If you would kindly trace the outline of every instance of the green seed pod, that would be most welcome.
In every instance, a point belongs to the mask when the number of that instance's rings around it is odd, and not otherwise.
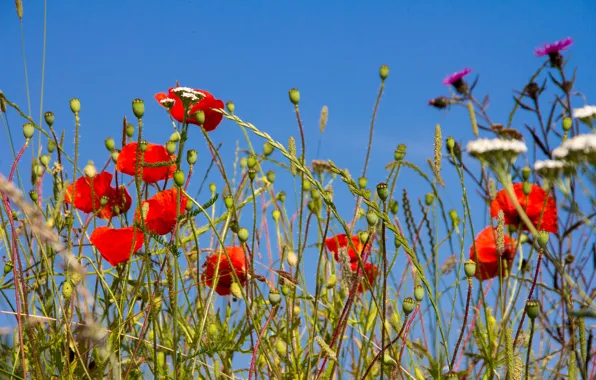
[[[387,366],[392,367],[397,365],[397,362],[393,359],[389,353],[385,352],[383,356],[383,364]]]
[[[244,228],[240,228],[237,233],[240,242],[244,243],[248,240],[249,236],[249,232],[248,229]]]
[[[362,244],[366,244],[369,238],[369,233],[366,231],[359,231],[358,234],[359,240]]]
[[[525,309],[526,313],[531,320],[535,319],[538,315],[540,311],[540,304],[538,300],[537,300],[532,299],[527,301]]]
[[[235,298],[239,299],[243,299],[242,289],[240,285],[236,282],[233,282],[230,287],[230,292]]]
[[[13,269],[14,266],[12,262],[10,261],[6,261],[4,265],[4,267],[3,271],[5,276],[10,273]]]
[[[30,193],[29,194],[30,198],[33,202],[37,202],[38,200],[38,194],[36,190],[32,190],[28,192]]]
[[[521,244],[523,244],[527,242],[528,240],[528,235],[523,233],[519,235],[519,240]]]
[[[432,205],[432,204],[434,200],[434,194],[430,193],[427,193],[425,196],[425,204],[428,206]]]
[[[109,197],[105,196],[102,196],[100,199],[100,204],[102,207],[106,206],[109,202]]]
[[[530,182],[524,181],[522,185],[522,190],[524,194],[524,195],[528,196],[531,192],[532,188],[532,184]]]
[[[229,227],[232,232],[237,233],[239,232],[240,228],[240,227],[237,221],[234,220],[230,222]]]
[[[217,189],[217,187],[215,183],[210,183],[209,186],[210,192],[213,194],[215,194]]]
[[[281,291],[284,296],[288,296],[288,293],[289,295],[290,290],[289,286],[285,285],[283,285],[281,289]]]
[[[64,282],[62,286],[62,293],[63,297],[65,300],[69,300],[72,298],[73,294],[73,287],[70,281],[68,280]]]
[[[249,169],[248,172],[248,176],[251,181],[253,181],[256,177],[257,173],[255,169]]]
[[[402,245],[401,241],[400,240],[397,235],[394,238],[394,244],[396,249],[399,249]]]
[[[198,157],[198,153],[196,150],[192,149],[191,149],[187,151],[187,161],[189,165],[194,165],[197,161]]]
[[[250,155],[249,157],[248,155],[247,162],[248,168],[251,169],[255,167],[257,163],[257,159],[255,155]]]
[[[405,314],[408,315],[414,310],[416,305],[415,301],[411,297],[407,297],[403,302],[402,308]]]
[[[465,273],[468,278],[472,278],[475,274],[476,270],[476,262],[471,260],[469,260],[464,263],[464,269]]]
[[[425,288],[421,285],[417,285],[414,290],[414,299],[415,297],[416,301],[421,302],[423,299],[425,295]]]
[[[70,100],[70,108],[73,113],[76,114],[80,112],[81,104],[80,106],[80,101],[78,98],[74,98]]]
[[[380,68],[380,77],[383,81],[388,77],[389,71],[389,66],[385,65],[382,65]]]
[[[130,138],[131,137],[133,137],[135,130],[135,129],[134,125],[130,124],[128,124],[125,131],[127,136]]]
[[[44,119],[46,123],[48,126],[52,126],[54,123],[54,113],[49,111],[44,113]]]
[[[47,168],[49,166],[50,160],[50,156],[48,155],[43,155],[41,156],[40,156],[39,160],[42,165]]]
[[[166,142],[165,146],[166,150],[170,156],[176,152],[176,142],[169,140],[171,141]]]
[[[174,173],[174,181],[177,186],[181,187],[184,185],[185,181],[185,176],[183,171],[181,170],[176,170]]]
[[[386,183],[385,183],[382,182],[377,185],[377,194],[382,201],[384,201],[388,198],[389,192],[388,187]]]
[[[547,245],[549,241],[549,233],[546,231],[543,230],[538,232],[537,241],[540,247],[544,249],[546,249]]]
[[[303,183],[303,189],[306,193],[306,191],[310,191],[312,186],[312,185],[306,178]]]
[[[174,131],[170,136],[169,140],[171,141],[178,142],[180,140],[181,136],[179,132],[178,131]]]
[[[270,291],[268,296],[270,304],[274,306],[279,304],[281,300],[281,296],[279,291],[274,289]]]
[[[563,131],[568,132],[572,127],[573,123],[571,118],[569,117],[564,117],[562,123],[562,125]]]
[[[406,154],[407,148],[405,144],[399,144],[394,153],[394,157],[395,161],[400,162],[404,158]]]
[[[233,114],[235,110],[235,105],[232,101],[228,101],[226,104],[226,107],[229,113]]]
[[[450,136],[446,138],[446,144],[448,151],[450,154],[453,153],[455,145],[455,139],[452,137]]]
[[[145,140],[141,140],[139,144],[139,148],[141,152],[146,152],[146,151],[148,147],[148,142]]]
[[[116,163],[118,159],[120,152],[120,150],[114,149],[111,153],[110,155],[113,162]]]
[[[378,221],[378,216],[373,212],[371,211],[366,214],[366,218],[369,226],[372,227],[376,225]]]
[[[524,181],[528,181],[530,177],[531,173],[531,168],[526,166],[522,170],[522,178]]]
[[[300,100],[300,94],[298,89],[294,88],[289,91],[289,96],[290,100],[294,105],[298,105]]]
[[[200,110],[195,113],[195,117],[197,121],[197,122],[200,126],[204,126],[203,125],[205,121],[205,114],[203,110]]]
[[[274,171],[271,170],[266,173],[267,180],[271,183],[274,183],[275,181],[276,176]]]
[[[83,277],[83,276],[80,272],[76,271],[72,271],[71,274],[70,278],[72,283],[76,286],[77,285],[82,281]]]
[[[144,101],[138,98],[137,98],[133,100],[132,105],[133,114],[139,119],[143,117],[144,115],[145,110]]]
[[[34,125],[30,123],[25,123],[23,126],[23,134],[26,139],[30,139],[33,137],[35,129]]]
[[[44,170],[43,166],[42,166],[38,164],[34,164],[33,168],[33,172],[35,176],[39,177],[43,174],[43,170]]]
[[[114,139],[110,137],[111,138],[107,138],[104,142],[106,149],[111,152],[112,151],[113,151],[115,147],[115,143]]]
[[[391,200],[389,203],[389,208],[390,212],[394,215],[399,211],[399,205],[397,201],[395,200]]]
[[[365,177],[360,177],[358,180],[358,184],[360,189],[362,189],[366,188],[367,184],[367,178]]]
[[[234,200],[233,196],[229,195],[228,195],[224,197],[224,202],[227,209],[231,209],[234,204]]]
[[[281,202],[284,203],[286,199],[286,193],[284,191],[280,191],[276,196],[276,199]]]
[[[190,211],[192,210],[194,205],[193,202],[189,199],[188,199],[185,206],[186,211]]]
[[[273,146],[270,142],[266,141],[263,146],[263,154],[267,157],[272,154],[273,150],[274,152],[274,148]]]
[[[56,147],[56,143],[52,140],[49,140],[48,143],[47,147],[48,153],[53,153]]]
[[[280,218],[281,214],[279,210],[275,209],[272,212],[272,219],[273,217],[274,221],[278,221]]]

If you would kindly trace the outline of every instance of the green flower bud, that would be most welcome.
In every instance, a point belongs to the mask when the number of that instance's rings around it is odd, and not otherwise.
[[[367,184],[367,178],[365,177],[360,177],[358,180],[358,184],[360,189],[362,189],[366,188]]]
[[[271,171],[268,171],[266,175],[267,179],[270,183],[274,183],[275,181],[276,175],[274,171],[270,170]]]
[[[432,204],[434,200],[434,194],[430,193],[427,193],[425,196],[425,204],[428,206],[432,205]]]
[[[414,294],[415,298],[418,302],[422,301],[425,295],[425,289],[422,285],[418,285],[415,287]]]
[[[249,179],[252,181],[256,178],[257,173],[255,169],[249,169],[248,172]]]
[[[247,167],[247,159],[244,157],[243,156],[240,160],[240,165],[242,169],[243,167],[243,169]]]
[[[84,173],[88,178],[92,178],[96,176],[97,175],[97,171],[92,161],[89,161],[85,167],[84,168]]]
[[[39,165],[40,164],[35,164],[33,167],[33,173],[38,177],[40,177],[43,173],[43,166]]]
[[[369,239],[369,233],[366,231],[359,231],[358,234],[359,240],[362,244],[366,244]]]
[[[282,341],[284,340],[278,339],[277,343],[276,344],[276,351],[280,357],[285,357],[287,354],[287,346],[285,342]]]
[[[38,195],[37,191],[33,190],[32,189],[29,193],[30,198],[33,202],[37,202],[38,200]]]
[[[289,286],[285,285],[283,285],[281,289],[282,294],[285,296],[287,296],[289,294],[290,290]]]
[[[139,119],[143,117],[144,115],[145,110],[144,101],[138,98],[137,98],[133,100],[132,104],[133,114]]]
[[[307,206],[310,212],[314,214],[317,214],[319,210],[319,207],[318,202],[317,202],[313,200],[308,202]]]
[[[336,274],[331,274],[331,275],[325,285],[326,287],[326,288],[330,289],[335,287],[337,283],[337,278]]]
[[[115,143],[114,139],[110,137],[111,138],[107,138],[104,142],[106,149],[111,152],[112,151],[113,151],[115,147]]]
[[[237,233],[238,237],[240,242],[244,243],[248,240],[249,236],[249,233],[248,229],[244,228],[240,228]]]
[[[300,100],[300,94],[298,89],[294,88],[289,91],[289,96],[291,101],[294,105],[298,105]]]
[[[272,212],[272,218],[276,221],[278,221],[281,215],[280,211],[276,209],[275,208]]]
[[[533,320],[537,317],[540,311],[540,304],[538,300],[531,299],[526,302],[526,304],[525,311],[529,318]]]
[[[270,155],[271,155],[274,150],[274,147],[270,142],[266,141],[263,146],[263,153],[266,157]]]
[[[380,68],[380,76],[383,81],[388,77],[389,71],[389,66],[385,65],[382,65]]]
[[[391,213],[395,215],[399,210],[399,206],[397,201],[395,200],[391,200],[389,203],[389,209]]]
[[[451,154],[453,152],[455,145],[455,141],[453,137],[450,136],[446,138],[446,144],[448,151]]]
[[[311,182],[306,179],[305,179],[303,183],[303,189],[306,193],[306,191],[310,191],[312,184],[311,186]]]
[[[249,157],[248,155],[247,162],[248,168],[251,169],[255,167],[257,163],[257,159],[256,156],[252,155],[250,155]]]
[[[395,161],[402,161],[405,156],[407,149],[407,148],[405,144],[399,144],[394,153],[394,157]]]
[[[571,118],[569,117],[564,117],[562,123],[562,125],[563,131],[567,132],[568,131],[572,128],[573,123]]]
[[[127,136],[129,137],[133,137],[135,130],[135,129],[134,125],[130,124],[128,124],[125,131]]]
[[[402,245],[401,241],[397,235],[394,238],[394,244],[396,249],[399,249]]]
[[[217,187],[215,183],[210,183],[209,186],[210,192],[213,194],[215,194],[217,189]]]
[[[189,165],[194,165],[197,161],[198,157],[198,153],[196,150],[192,149],[191,149],[187,151],[187,161]]]
[[[70,281],[68,280],[64,282],[62,286],[62,293],[63,297],[65,300],[69,300],[72,298],[73,294],[73,287]]]
[[[178,131],[174,131],[170,136],[169,140],[171,141],[178,142],[180,140],[181,136],[179,132]]]
[[[50,162],[50,156],[48,155],[41,155],[39,159],[40,163],[45,167],[49,167],[48,166]]]
[[[176,152],[176,142],[172,141],[167,141],[165,145],[166,150],[170,156]]]
[[[195,113],[195,117],[197,121],[197,123],[201,126],[204,124],[205,120],[205,114],[203,110],[200,110]]]
[[[549,233],[546,231],[543,230],[538,232],[537,241],[539,245],[542,249],[546,249],[547,245],[549,241]]]
[[[76,114],[81,111],[80,110],[81,104],[80,106],[80,101],[78,98],[74,98],[70,100],[70,105],[71,111],[75,114]]]
[[[404,299],[402,307],[405,314],[408,315],[414,310],[416,305],[415,300],[410,297],[406,297],[408,298]]]
[[[280,191],[276,196],[276,199],[281,202],[284,203],[286,199],[286,193],[284,191]]]
[[[386,183],[385,183],[382,182],[377,185],[377,193],[379,197],[382,201],[385,201],[388,197],[389,193],[388,192],[388,187]]]
[[[226,107],[229,113],[233,114],[235,110],[235,106],[233,102],[231,101],[229,101],[226,103]]]
[[[34,125],[30,123],[25,123],[23,126],[23,134],[26,139],[30,139],[33,137],[35,129]]]
[[[174,173],[174,181],[177,186],[181,187],[184,185],[185,181],[185,176],[183,171],[181,170],[176,170]]]
[[[192,201],[189,198],[186,202],[186,203],[185,207],[186,211],[190,211],[192,210],[194,205]]]
[[[52,140],[48,140],[48,143],[47,148],[49,153],[53,153],[56,147],[56,143]]]
[[[522,185],[522,190],[524,194],[524,195],[528,196],[531,192],[532,188],[532,184],[530,182],[524,181]]]
[[[469,260],[464,263],[464,269],[465,273],[468,278],[472,278],[475,274],[476,270],[476,262],[472,260]]]
[[[311,197],[313,200],[317,200],[321,199],[321,195],[317,189],[315,188],[311,188],[310,195],[311,193]]]
[[[233,196],[229,195],[228,195],[224,197],[224,202],[227,209],[231,209],[234,204],[234,200]]]
[[[45,122],[50,126],[52,126],[54,123],[54,116],[53,112],[48,112],[50,111],[46,112],[45,111],[44,116]]]
[[[371,211],[366,214],[366,218],[369,226],[372,227],[376,225],[378,221],[378,216],[373,212]]]
[[[269,302],[274,306],[279,304],[281,300],[281,295],[279,291],[277,290],[272,290],[269,292],[268,299],[269,297]]]
[[[114,149],[111,153],[110,155],[113,162],[116,163],[118,159],[120,152],[120,150]]]

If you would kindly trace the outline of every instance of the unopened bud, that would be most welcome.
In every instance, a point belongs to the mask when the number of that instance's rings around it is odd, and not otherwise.
[[[362,189],[366,188],[367,184],[367,178],[365,177],[360,177],[358,181],[359,188]]]
[[[281,301],[281,295],[279,291],[275,289],[270,291],[268,296],[269,300],[269,301],[273,306],[278,305]]]
[[[528,181],[530,177],[531,173],[531,169],[527,166],[522,169],[522,178],[524,181]]]
[[[130,124],[128,124],[125,131],[127,136],[130,137],[132,137],[134,134],[135,129],[134,125]]]
[[[80,106],[80,101],[78,98],[74,98],[70,100],[70,108],[73,113],[76,114],[80,112],[81,104]]]
[[[48,155],[41,155],[39,159],[40,163],[45,167],[49,167],[48,166],[50,162],[50,156]]]
[[[204,126],[203,125],[205,121],[205,114],[203,110],[198,110],[195,115],[197,122],[200,126]]]
[[[286,259],[288,264],[289,265],[293,267],[296,266],[298,258],[297,257],[296,253],[292,251],[288,251]]]
[[[369,226],[372,227],[376,225],[378,221],[378,216],[373,212],[371,211],[367,213],[366,218]]]
[[[233,114],[235,110],[235,105],[232,101],[228,101],[226,104],[226,107],[229,113]]]
[[[169,141],[179,142],[178,141],[180,140],[181,136],[179,132],[177,130],[170,135]]]
[[[383,81],[388,77],[389,71],[389,66],[385,65],[382,65],[380,68],[380,73],[379,71],[380,76]]]
[[[238,237],[238,238],[240,241],[240,242],[244,243],[248,240],[249,236],[249,232],[248,229],[244,228],[240,228],[237,233]]]
[[[257,159],[256,156],[252,155],[250,155],[247,159],[247,165],[249,169],[250,169],[254,168],[257,163]]]
[[[532,188],[532,184],[530,182],[524,181],[522,185],[522,190],[524,194],[524,195],[528,196],[531,192]]]
[[[425,289],[422,285],[418,285],[415,287],[414,294],[416,301],[421,302],[425,295]]]
[[[263,153],[266,157],[270,155],[274,150],[274,148],[272,144],[270,142],[266,141],[263,146]]]
[[[425,196],[425,204],[428,206],[432,205],[432,204],[434,200],[434,194],[430,193],[427,193]]]
[[[276,209],[272,211],[272,218],[275,220],[273,221],[278,221],[281,216],[281,214],[279,210]]]
[[[567,132],[568,131],[572,128],[573,123],[571,118],[569,117],[564,117],[562,123],[562,125],[563,131]]]
[[[104,142],[106,149],[111,152],[112,151],[113,151],[115,147],[115,143],[114,139],[110,137],[111,138],[107,138]]]
[[[181,170],[176,170],[174,173],[174,181],[177,186],[181,187],[184,185],[185,181],[185,176],[183,171]]]
[[[170,156],[176,152],[176,142],[169,140],[171,141],[166,142],[165,146],[166,150]]]
[[[399,210],[399,205],[397,201],[395,200],[391,200],[389,203],[389,209],[391,213],[395,215]]]
[[[300,94],[298,89],[294,88],[289,91],[289,97],[291,101],[294,105],[298,105],[300,100]]]
[[[33,202],[37,202],[38,200],[38,195],[37,191],[33,190],[32,189],[29,193],[30,198]]]
[[[270,170],[271,171],[268,171],[266,175],[267,179],[270,183],[274,183],[276,177],[275,172]]]
[[[114,149],[111,153],[110,155],[113,162],[116,163],[118,159],[120,152],[120,150]]]

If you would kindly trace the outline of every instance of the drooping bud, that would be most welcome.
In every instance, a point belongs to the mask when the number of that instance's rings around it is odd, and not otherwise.
[[[242,290],[240,285],[236,282],[233,282],[230,287],[230,292],[232,295],[238,299],[242,299],[243,298],[242,294]]]
[[[472,278],[475,274],[476,270],[476,262],[471,260],[469,260],[464,263],[464,269],[465,273],[468,278]]]
[[[446,145],[449,153],[452,154],[455,146],[455,140],[453,137],[449,136],[446,140]]]
[[[290,290],[289,286],[285,285],[283,285],[281,289],[281,293],[285,296],[287,296],[289,294]]]
[[[14,265],[13,265],[12,261],[6,261],[4,265],[3,271],[5,276],[10,273],[13,269]]]
[[[270,142],[266,141],[263,146],[263,153],[266,157],[270,155],[273,152],[274,148],[272,144]]]
[[[104,142],[106,149],[111,152],[113,151],[115,147],[115,143],[114,139],[110,137],[111,138],[107,138]]]
[[[176,151],[176,144],[175,142],[170,140],[171,141],[166,142],[165,147],[169,155],[173,155]]]
[[[535,319],[538,315],[540,311],[540,304],[538,300],[531,299],[527,301],[525,309],[526,313],[531,320]]]
[[[187,151],[187,161],[189,165],[194,165],[197,161],[198,157],[198,153],[196,150],[192,149],[191,149]]]
[[[279,210],[275,209],[272,212],[272,219],[273,217],[274,221],[278,221],[281,216],[281,214]]]
[[[380,68],[380,72],[379,72],[381,80],[383,81],[388,77],[389,71],[389,66],[385,65],[382,65]]]
[[[300,100],[300,94],[298,89],[294,88],[289,91],[289,96],[290,100],[294,105],[298,105]]]
[[[32,190],[28,192],[30,193],[29,194],[30,198],[33,202],[37,202],[38,200],[38,194],[36,190]]]
[[[532,184],[530,182],[526,181],[522,183],[522,190],[524,194],[524,195],[528,196],[531,192],[532,188]]]
[[[284,203],[286,199],[286,193],[284,191],[280,191],[276,196],[276,199],[281,202]]]
[[[215,183],[210,183],[209,185],[209,189],[212,194],[216,194],[215,193],[217,189],[217,187]]]
[[[44,113],[44,119],[47,125],[51,127],[53,124],[55,119],[54,117],[54,113],[49,111]]]
[[[144,116],[145,108],[144,101],[138,98],[137,98],[133,100],[132,105],[133,113],[136,117],[140,119]]]
[[[226,104],[226,107],[229,113],[232,114],[234,113],[235,109],[235,105],[232,101],[228,101]]]
[[[120,150],[114,149],[111,153],[111,155],[110,155],[113,162],[116,163],[118,159],[120,152]]]
[[[52,140],[48,140],[48,142],[47,149],[49,153],[53,153],[56,147],[56,143]]]
[[[40,156],[39,160],[42,165],[47,168],[50,162],[50,156],[48,155],[44,155]]]
[[[181,170],[176,170],[173,175],[175,184],[180,187],[181,187],[184,185],[185,181],[185,176],[183,171]]]
[[[193,204],[192,200],[188,199],[186,202],[186,203],[185,207],[186,211],[190,211],[192,210],[194,205]]]
[[[35,129],[34,125],[30,123],[25,123],[23,126],[23,134],[26,139],[30,139],[33,137]]]
[[[358,234],[359,240],[362,244],[366,244],[368,240],[370,235],[369,234],[367,231],[359,231]]]
[[[405,156],[407,148],[405,144],[399,144],[394,153],[394,157],[395,161],[402,161]]]
[[[70,108],[73,113],[76,114],[80,112],[81,104],[80,106],[80,101],[78,98],[74,98],[70,100]]]
[[[242,157],[240,160],[240,167],[244,169],[245,168],[247,167],[247,161],[246,157]]]
[[[243,243],[244,243],[248,240],[249,236],[249,232],[248,229],[244,228],[240,228],[237,233],[239,241]]]
[[[402,308],[405,314],[408,315],[414,310],[416,305],[415,300],[410,297],[408,297],[404,299],[402,306]]]

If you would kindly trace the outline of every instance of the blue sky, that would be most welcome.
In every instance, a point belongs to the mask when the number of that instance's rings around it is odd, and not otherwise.
[[[426,104],[429,98],[449,94],[441,81],[447,74],[469,66],[480,79],[477,95],[490,94],[492,120],[506,122],[512,106],[512,89],[520,89],[544,59],[534,57],[534,47],[571,35],[576,42],[571,49],[572,67],[579,67],[577,89],[593,100],[596,95],[596,45],[596,3],[588,1],[542,1],[460,2],[328,1],[274,2],[139,1],[49,2],[47,13],[47,48],[43,111],[52,110],[56,116],[56,129],[66,131],[70,143],[75,126],[68,102],[73,96],[81,99],[81,161],[94,160],[98,166],[108,157],[102,143],[107,136],[119,136],[123,116],[132,117],[130,101],[138,97],[146,100],[146,138],[153,142],[166,142],[172,130],[166,113],[153,99],[153,95],[173,86],[177,79],[181,85],[208,90],[223,101],[234,100],[237,114],[285,144],[289,136],[299,137],[294,114],[286,92],[294,86],[301,90],[301,109],[307,142],[307,160],[316,158],[319,113],[323,105],[329,106],[329,119],[319,158],[330,158],[357,177],[362,168],[370,119],[379,84],[378,67],[387,63],[391,69],[377,119],[369,183],[374,184],[385,178],[383,166],[391,160],[397,143],[408,144],[408,158],[421,166],[431,154],[435,123],[441,123],[444,136],[452,135],[464,142],[472,137],[466,110],[437,111]],[[12,1],[0,4],[0,22],[2,32],[0,88],[8,98],[27,110],[19,21]],[[43,6],[26,1],[23,19],[33,118],[39,120],[43,24]],[[246,147],[239,128],[225,120],[210,137],[224,143],[224,161],[231,163],[237,140]],[[0,171],[5,174],[13,160],[3,130],[0,136]],[[405,184],[413,196],[421,196],[429,190],[412,177],[412,182],[398,183],[398,195]],[[208,157],[199,131],[193,131],[189,146],[199,150],[199,159]],[[11,112],[9,119],[17,147],[21,145],[20,120]],[[521,129],[524,122],[535,122],[530,114],[518,114],[513,126]],[[448,201],[453,207],[459,205],[459,191],[447,192]],[[479,213],[477,231],[485,225]],[[455,180],[454,174],[444,174],[447,179]]]

